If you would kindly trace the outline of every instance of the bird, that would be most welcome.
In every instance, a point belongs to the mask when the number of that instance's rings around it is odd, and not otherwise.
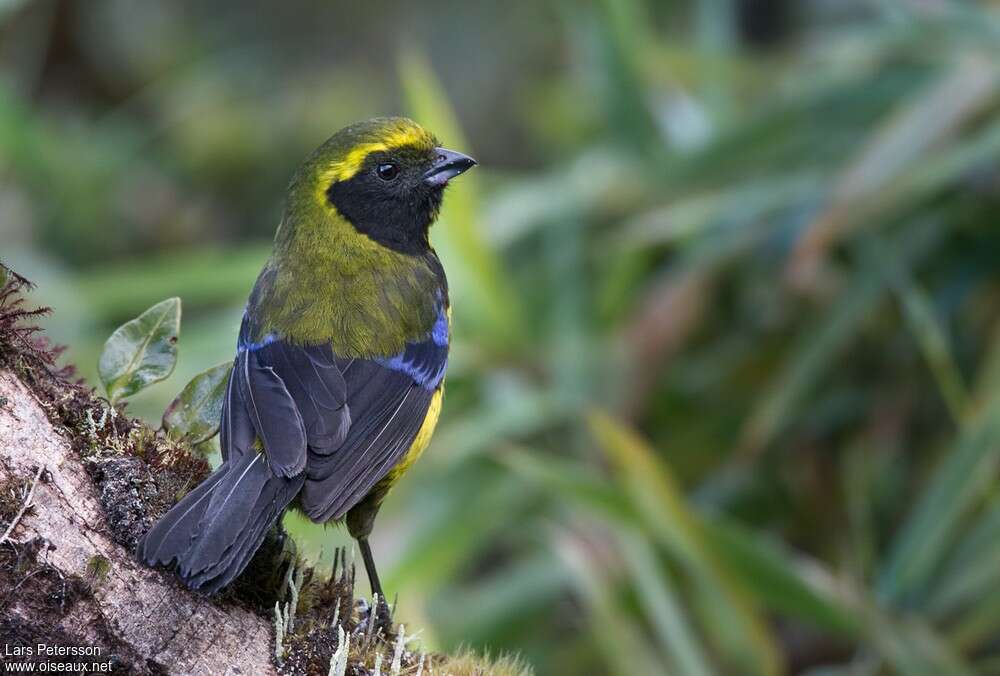
[[[272,251],[249,296],[238,335],[236,353],[224,396],[220,424],[221,465],[161,517],[139,542],[139,556],[147,565],[172,567],[189,588],[212,595],[231,583],[245,568],[271,528],[288,508],[299,509],[317,523],[344,523],[360,549],[372,592],[385,599],[368,539],[377,514],[389,490],[423,453],[434,431],[441,411],[451,332],[451,312],[446,273],[428,238],[450,180],[478,164],[470,156],[442,147],[435,136],[407,117],[380,117],[353,124],[335,133],[306,159],[291,179]]]

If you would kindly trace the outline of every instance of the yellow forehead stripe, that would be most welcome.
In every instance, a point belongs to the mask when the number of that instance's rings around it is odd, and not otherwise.
[[[391,129],[379,139],[359,144],[351,150],[340,160],[332,163],[321,172],[321,185],[328,186],[334,182],[350,180],[359,171],[367,156],[373,152],[386,151],[407,146],[424,147],[431,149],[434,145],[434,139],[427,131],[416,125],[402,125]]]

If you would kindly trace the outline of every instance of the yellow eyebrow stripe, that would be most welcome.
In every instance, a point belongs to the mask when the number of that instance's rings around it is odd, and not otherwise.
[[[328,186],[335,182],[348,180],[358,173],[366,157],[373,152],[386,151],[410,145],[417,146],[433,146],[433,141],[427,132],[421,128],[408,126],[394,130],[384,138],[377,141],[360,144],[349,152],[343,159],[328,166],[321,174],[321,186]]]

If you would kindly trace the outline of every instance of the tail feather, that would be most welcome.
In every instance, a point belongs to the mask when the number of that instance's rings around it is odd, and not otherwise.
[[[194,533],[205,513],[214,490],[220,479],[224,477],[228,466],[224,465],[191,491],[162,517],[147,533],[139,544],[139,556],[149,565],[169,565],[179,560],[190,547],[193,542]]]
[[[230,583],[246,566],[260,545],[269,529],[280,516],[284,509],[302,486],[305,477],[290,480],[273,477],[268,487],[272,489],[263,491],[254,506],[234,541],[218,553],[218,558],[209,565],[191,576],[189,584],[206,592],[213,593]]]
[[[191,578],[190,585],[208,593],[214,593],[231,582],[246,566],[255,553],[270,527],[280,515],[282,509],[277,507],[277,502],[271,505],[262,507],[256,519],[247,526],[236,543],[231,546],[220,561]]]
[[[214,491],[205,515],[194,535],[195,541],[178,568],[183,578],[191,577],[220,562],[230,547],[238,540],[248,521],[254,516],[253,510],[271,475],[265,459],[260,454],[250,453],[239,459],[220,482]]]
[[[145,537],[140,547],[141,556],[150,565],[177,563],[177,573],[190,588],[213,593],[230,583],[245,567],[262,542],[267,532],[301,488],[304,477],[290,479],[274,476],[262,455],[249,453],[223,464],[218,470],[166,514]]]

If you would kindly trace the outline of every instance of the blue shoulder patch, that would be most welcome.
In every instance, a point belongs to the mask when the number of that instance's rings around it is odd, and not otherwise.
[[[277,341],[279,336],[271,332],[258,341],[249,340],[252,328],[252,323],[248,315],[246,309],[245,311],[237,342],[237,354],[247,351],[254,352],[259,350]]]
[[[246,351],[255,352],[277,341],[278,337],[273,333],[265,336],[261,341],[255,342],[247,342],[239,341],[237,352],[239,353]]]
[[[447,347],[449,344],[450,335],[449,322],[445,311],[440,307],[437,318],[431,332],[431,337],[434,343],[438,346]]]
[[[434,390],[440,385],[444,377],[448,361],[449,331],[448,319],[444,307],[440,306],[436,321],[428,337],[422,341],[408,344],[402,353],[388,358],[380,358],[373,360],[387,368],[409,375],[416,383],[429,390]]]

